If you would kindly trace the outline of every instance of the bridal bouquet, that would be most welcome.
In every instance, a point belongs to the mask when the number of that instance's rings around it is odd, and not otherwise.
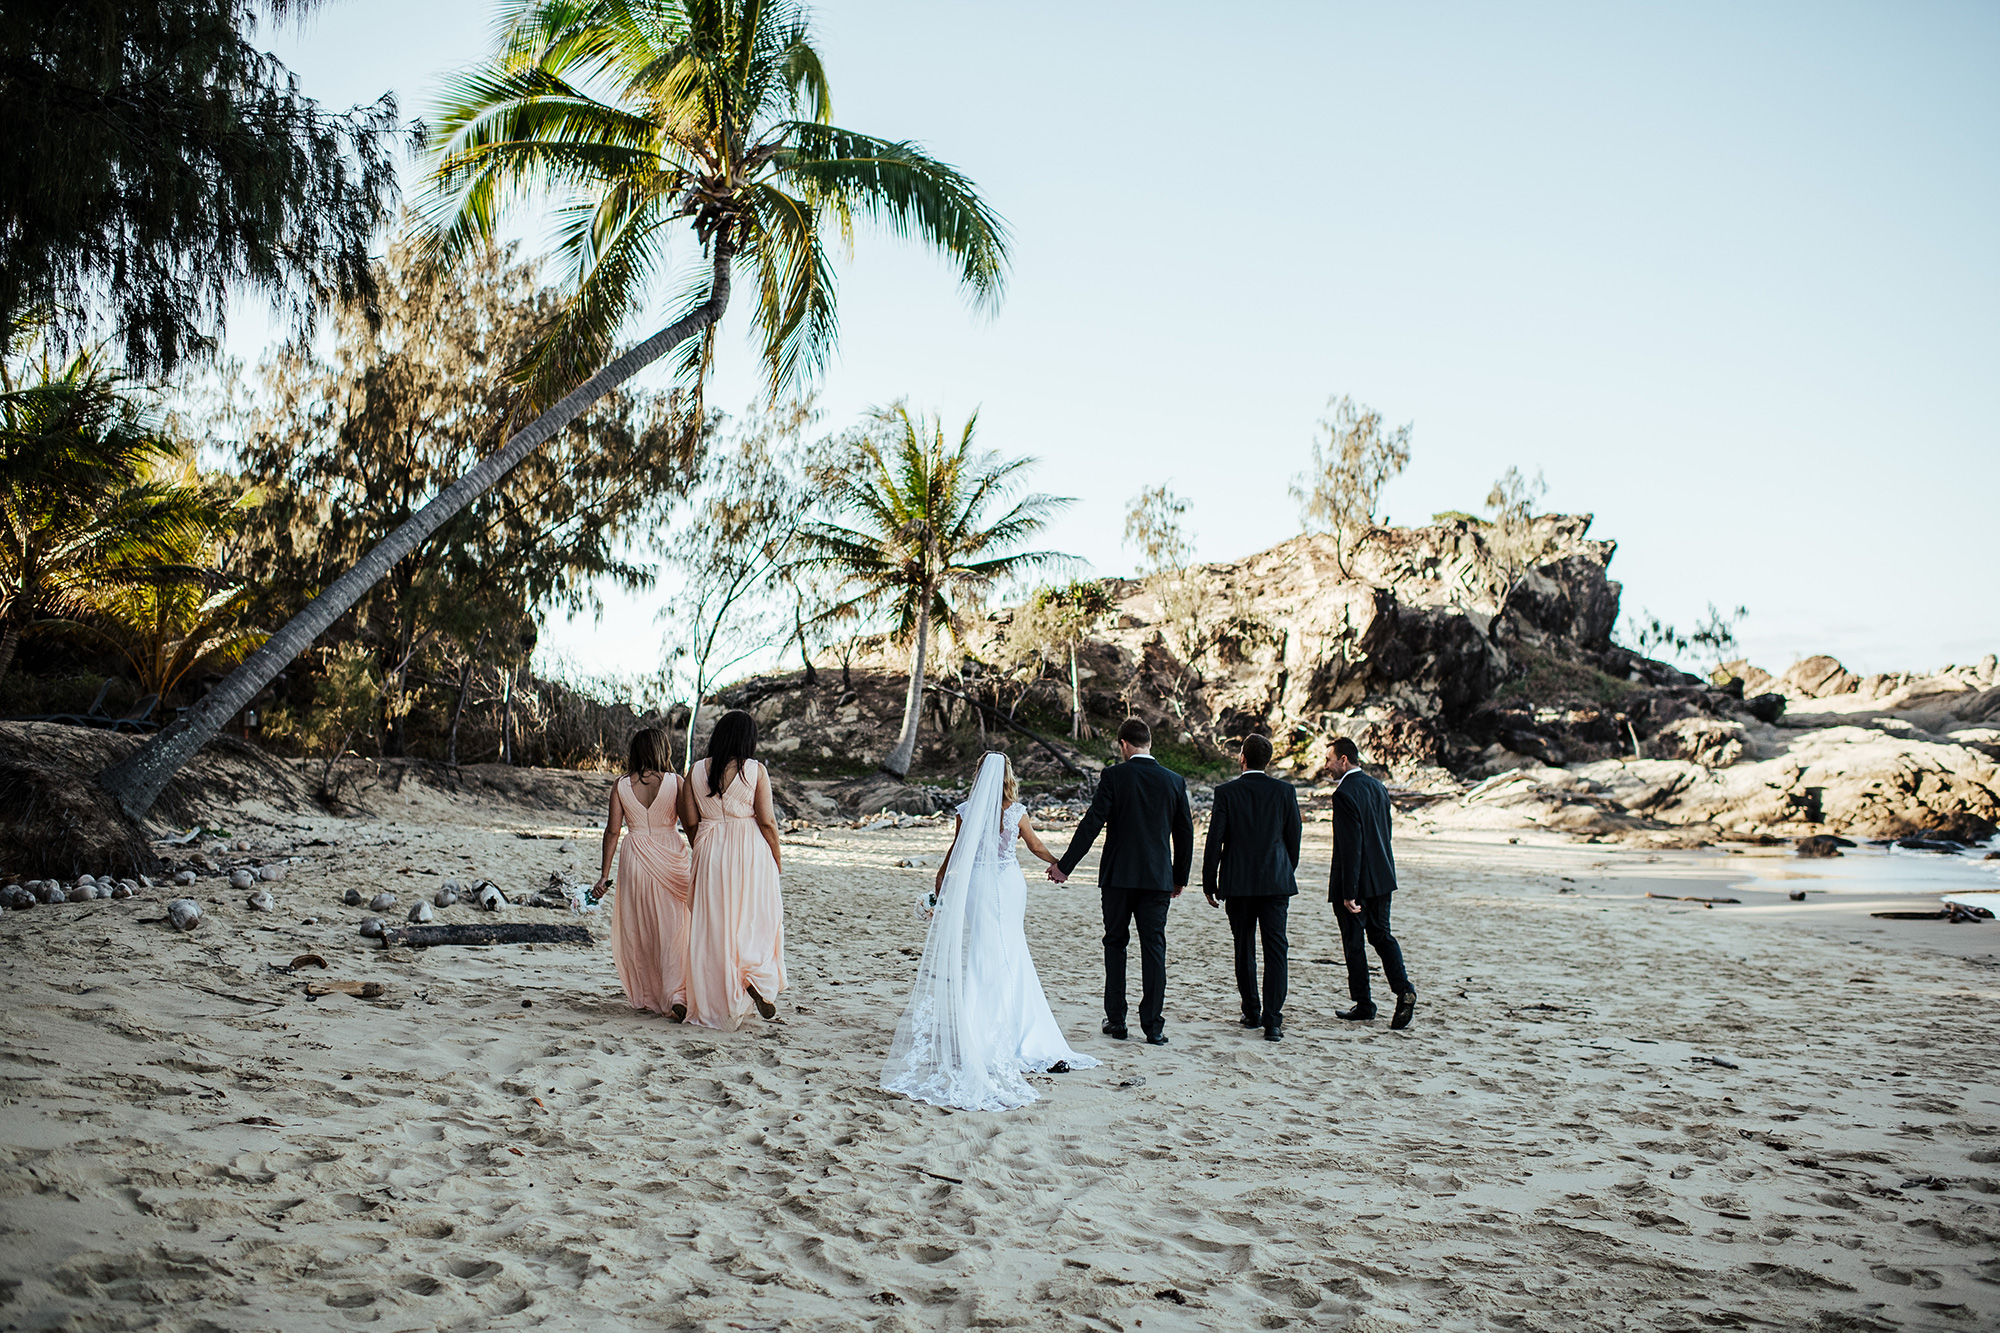
[[[938,902],[938,892],[934,889],[921,894],[914,907],[914,913],[917,920],[921,922],[928,922],[934,917]]]

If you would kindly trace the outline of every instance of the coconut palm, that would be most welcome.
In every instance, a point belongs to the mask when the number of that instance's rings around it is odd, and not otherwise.
[[[182,762],[405,555],[598,398],[677,348],[682,370],[700,384],[740,260],[755,282],[754,320],[773,392],[810,377],[824,364],[838,331],[833,271],[825,248],[829,231],[845,239],[857,214],[918,239],[947,258],[974,301],[991,307],[1003,289],[1006,237],[999,219],[963,175],[908,142],[870,137],[831,124],[829,86],[801,7],[782,0],[515,0],[506,8],[494,57],[453,84],[435,121],[429,218],[432,256],[442,263],[495,234],[505,205],[528,196],[554,193],[564,199],[561,253],[569,267],[570,295],[524,371],[527,410],[552,405],[370,551],[173,727],[97,779],[134,818],[144,813]],[[668,268],[675,235],[698,244],[707,259],[670,324],[606,363],[615,339]]]
[[[958,625],[976,597],[995,582],[1068,559],[1051,551],[1008,552],[1041,530],[1050,516],[1073,500],[1033,493],[1016,501],[995,520],[987,512],[1003,502],[1032,459],[1000,460],[994,453],[973,451],[977,414],[967,420],[955,444],[948,444],[940,418],[915,419],[899,404],[879,414],[877,435],[859,442],[853,464],[835,475],[825,502],[837,521],[811,525],[800,534],[806,553],[800,563],[838,572],[850,593],[848,604],[887,611],[892,634],[910,646],[911,665],[901,734],[881,767],[898,778],[906,776],[914,756],[929,644],[936,629]]]
[[[131,581],[134,564],[196,530],[211,508],[201,489],[152,474],[155,466],[174,457],[177,447],[120,377],[99,364],[92,352],[58,364],[43,354],[0,369],[0,679],[8,672],[22,638],[31,632],[79,628],[77,617],[90,613],[95,597]]]

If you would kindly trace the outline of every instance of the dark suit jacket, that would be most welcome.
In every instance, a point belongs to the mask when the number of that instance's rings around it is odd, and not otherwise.
[[[1191,812],[1183,779],[1147,755],[1104,769],[1091,804],[1058,865],[1065,875],[1072,873],[1102,830],[1107,834],[1099,868],[1099,883],[1101,887],[1170,892],[1187,884],[1192,866],[1193,832]]]
[[[1205,843],[1202,888],[1215,897],[1291,896],[1297,893],[1295,871],[1300,857],[1302,821],[1296,793],[1290,784],[1254,770],[1216,787]]]
[[[1367,899],[1391,894],[1396,887],[1391,840],[1391,805],[1385,788],[1378,780],[1356,768],[1342,777],[1334,797],[1332,813],[1333,857],[1329,891],[1330,901]]]

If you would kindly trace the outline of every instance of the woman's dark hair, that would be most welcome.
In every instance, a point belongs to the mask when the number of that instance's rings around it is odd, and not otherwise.
[[[730,710],[719,719],[709,739],[706,757],[708,761],[707,780],[710,795],[719,797],[723,792],[725,772],[733,762],[740,773],[744,763],[754,757],[757,740],[756,724],[752,714],[742,710]]]
[[[665,732],[657,728],[644,728],[634,733],[631,739],[628,752],[628,774],[635,775],[648,771],[665,773],[669,767]]]

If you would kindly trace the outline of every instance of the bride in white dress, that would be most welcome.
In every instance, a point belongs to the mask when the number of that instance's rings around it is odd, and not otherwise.
[[[1026,882],[1015,853],[1018,841],[1046,863],[1056,860],[1035,834],[1025,806],[1016,800],[1016,780],[1004,753],[984,756],[972,793],[961,807],[953,845],[939,874],[929,930],[915,985],[881,1076],[882,1088],[922,1101],[965,1110],[1008,1110],[1038,1099],[1022,1075],[1064,1064],[1072,1070],[1095,1066],[1099,1061],[1071,1050],[1053,1018],[1025,939]]]

